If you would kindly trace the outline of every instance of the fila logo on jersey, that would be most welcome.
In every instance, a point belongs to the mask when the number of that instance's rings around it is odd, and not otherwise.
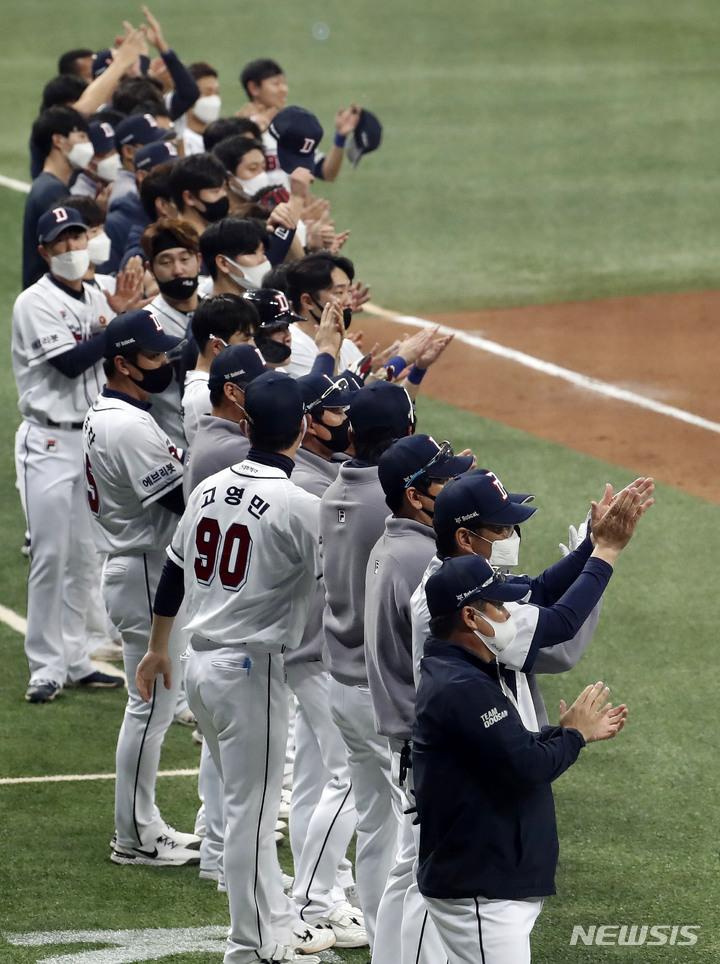
[[[53,439],[46,439],[45,444],[45,452],[53,452],[57,451],[57,440]]]

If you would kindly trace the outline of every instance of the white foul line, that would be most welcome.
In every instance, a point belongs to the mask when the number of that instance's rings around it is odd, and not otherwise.
[[[454,340],[514,362],[552,377],[556,377],[582,389],[600,394],[612,399],[634,405],[720,435],[720,424],[677,408],[599,380],[542,360],[492,341],[460,330],[442,326],[441,331],[454,334]],[[369,313],[398,324],[421,328],[435,327],[436,323],[415,316],[401,315],[370,304],[364,306]]]
[[[0,175],[0,185],[8,187],[16,191],[24,193],[30,193],[31,185],[25,182],[4,176],[5,175]]]
[[[0,785],[30,784],[45,783],[53,783],[87,781],[115,780],[116,773],[108,773],[104,774],[78,774],[56,775],[36,777],[0,778]],[[196,776],[199,772],[197,768],[191,768],[166,771],[158,771],[157,777]]]

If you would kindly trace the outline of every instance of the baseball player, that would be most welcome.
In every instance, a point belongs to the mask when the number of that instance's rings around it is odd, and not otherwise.
[[[152,273],[159,288],[159,293],[148,306],[168,334],[179,339],[184,338],[198,303],[197,289],[200,264],[198,235],[190,225],[179,219],[161,219],[147,227],[141,238],[141,244],[147,260],[146,266]],[[158,394],[154,401],[154,417],[158,423],[178,446],[185,447],[186,441],[183,430],[181,407],[183,381],[174,373],[173,379],[164,392]]]
[[[182,414],[183,428],[187,444],[191,446],[197,430],[200,417],[210,412],[210,400],[208,388],[208,381],[211,362],[227,345],[254,344],[254,332],[259,318],[252,306],[237,295],[225,294],[202,299],[192,317],[191,330],[199,353],[195,368],[186,373],[182,401]]]
[[[373,953],[373,964],[398,964],[402,957],[401,929],[405,894],[411,883],[415,852],[411,817],[405,813],[415,806],[406,789],[402,771],[407,766],[415,700],[412,657],[411,598],[434,551],[432,519],[435,500],[448,480],[469,470],[474,461],[472,455],[455,456],[447,442],[440,446],[428,435],[414,435],[395,441],[379,460],[378,475],[391,516],[386,519],[384,532],[371,551],[366,570],[365,621],[365,655],[369,686],[377,732],[388,740],[392,758],[392,775],[399,792],[392,800],[398,805],[395,816],[402,837],[395,865],[390,873],[379,905]]]
[[[163,675],[166,686],[174,685],[169,647],[170,634],[183,593],[187,607],[186,693],[222,779],[225,821],[224,870],[230,910],[230,928],[225,955],[226,964],[266,961],[295,961],[297,949],[306,954],[332,946],[336,939],[331,927],[312,927],[298,920],[284,891],[274,838],[281,795],[288,715],[281,650],[299,645],[319,569],[318,498],[293,485],[289,478],[305,424],[300,387],[286,375],[266,371],[246,387],[244,404],[251,447],[246,460],[205,479],[193,492],[168,551],[168,558],[155,600],[153,625],[148,652],[136,672],[139,692],[148,701],[157,690],[156,676]]]
[[[329,677],[323,660],[324,640],[321,622],[325,596],[323,579],[318,580],[304,635],[298,648],[284,654],[287,683],[297,699],[293,788],[290,809],[290,836],[295,872],[293,896],[299,915],[309,923],[328,922],[334,930],[337,947],[360,947],[368,943],[361,913],[347,903],[345,889],[354,886],[351,867],[345,856],[357,822],[345,744],[331,717],[328,696]],[[344,379],[334,380],[325,375],[309,374],[298,379],[309,421],[307,430],[295,459],[294,483],[320,497],[337,475],[349,446],[348,419],[344,410],[353,397]]]
[[[553,893],[558,844],[550,783],[574,762],[585,743],[615,736],[623,727],[628,710],[605,703],[609,690],[600,683],[587,687],[570,709],[561,701],[559,727],[543,727],[539,734],[528,731],[518,712],[516,699],[497,663],[517,632],[514,619],[504,604],[521,600],[524,583],[497,572],[480,555],[448,559],[425,584],[432,634],[426,643],[417,698],[412,760],[420,833],[418,883],[443,942],[450,964],[469,964],[481,959],[489,964],[530,964],[529,936],[546,895]],[[594,512],[593,571],[605,582],[649,503],[638,489],[630,488],[620,495],[601,518]]]
[[[133,680],[150,632],[151,604],[165,557],[164,550],[183,510],[182,487],[183,468],[174,445],[149,413],[148,397],[164,390],[173,376],[166,352],[178,346],[178,340],[166,334],[154,314],[143,310],[126,312],[113,320],[106,331],[104,369],[108,381],[88,412],[82,429],[87,499],[94,522],[93,532],[98,550],[108,554],[103,577],[103,593],[110,616],[122,635],[124,663],[128,681],[128,702],[118,739],[116,759],[115,813],[116,836],[111,857],[114,863],[166,867],[199,862],[199,837],[181,833],[166,825],[155,803],[155,783],[164,735],[172,722],[179,684],[179,672],[172,690],[159,689],[150,705],[141,700]],[[181,641],[179,631],[170,642],[171,659],[179,660]]]
[[[356,455],[341,466],[337,479],[326,489],[321,500],[320,519],[326,599],[323,622],[330,675],[330,703],[333,719],[341,732],[347,748],[358,819],[356,853],[356,879],[368,937],[372,948],[378,904],[397,850],[397,822],[394,815],[393,798],[398,793],[390,778],[391,760],[387,740],[376,733],[364,655],[364,634],[365,570],[372,547],[383,532],[388,509],[378,477],[377,461],[394,439],[412,433],[415,422],[413,406],[405,389],[387,382],[377,382],[356,392],[347,411]]]
[[[85,635],[85,609],[97,565],[84,489],[81,431],[84,414],[102,385],[101,362],[105,341],[105,327],[113,314],[102,292],[81,280],[89,265],[86,227],[75,208],[57,207],[41,216],[38,225],[39,251],[50,272],[22,293],[14,304],[12,322],[12,361],[23,421],[16,435],[15,457],[19,489],[30,535],[32,555],[28,578],[28,600],[25,648],[31,675],[25,699],[34,703],[50,702],[67,682],[104,687],[124,686],[123,678],[95,672],[88,654]]]

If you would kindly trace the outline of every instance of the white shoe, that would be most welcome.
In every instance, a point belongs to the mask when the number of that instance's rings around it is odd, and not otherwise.
[[[309,924],[299,919],[293,930],[293,935],[290,946],[297,954],[306,955],[325,950],[335,945],[336,937],[333,928],[328,924]]]
[[[344,891],[347,903],[354,909],[361,911],[361,906],[356,884],[354,884],[344,888]]]
[[[287,820],[290,813],[291,791],[284,788],[281,792],[281,800],[278,817],[282,820]]]
[[[278,820],[276,824],[275,830],[283,832],[283,831],[287,830],[287,822],[282,820]]]
[[[351,948],[367,946],[369,942],[364,924],[364,920],[361,916],[348,913],[337,905],[329,914],[313,921],[313,926],[325,928],[329,926],[336,937],[336,947]]]
[[[340,910],[345,914],[359,919],[360,924],[364,926],[364,916],[361,908],[355,906],[346,901],[336,903],[333,910]]]
[[[92,660],[96,661],[115,662],[123,662],[123,651],[122,644],[108,639],[94,648],[90,655]]]
[[[176,845],[186,849],[195,851],[199,850],[202,840],[200,836],[194,833],[185,833],[178,831],[165,822],[165,824],[161,835],[167,837]]]
[[[274,833],[274,839],[277,844],[282,843],[285,839],[284,834],[280,831],[276,830]]]
[[[259,964],[295,964],[296,961],[299,964],[321,964],[321,958],[311,955],[299,954],[294,948],[281,945],[277,945],[272,957],[259,959]]]
[[[120,864],[141,865],[162,867],[191,865],[199,863],[200,857],[198,850],[190,850],[179,846],[166,836],[159,836],[151,846],[146,845],[139,848],[124,848],[116,844],[111,854],[111,861]]]
[[[174,714],[174,722],[181,725],[190,726],[194,728],[197,726],[197,721],[191,709],[187,705],[179,712]]]
[[[291,897],[294,884],[294,878],[284,873],[282,875],[284,893]]]

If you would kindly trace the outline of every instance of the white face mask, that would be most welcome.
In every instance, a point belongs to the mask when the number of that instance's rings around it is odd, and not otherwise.
[[[75,281],[83,277],[87,271],[90,263],[88,249],[70,251],[57,255],[51,256],[50,261],[50,269],[52,274],[66,281]]]
[[[90,262],[96,265],[104,264],[110,256],[111,248],[111,240],[103,230],[100,234],[88,240],[88,245],[87,250]]]
[[[221,99],[219,95],[207,95],[197,99],[191,109],[196,118],[202,123],[208,124],[213,122],[219,118],[221,107]]]
[[[226,261],[243,273],[240,275],[230,272],[230,277],[239,285],[245,289],[251,289],[261,287],[263,277],[269,271],[271,267],[270,263],[267,259],[258,265],[252,266],[247,266],[238,264],[225,255]]]
[[[76,168],[85,169],[91,161],[94,154],[94,148],[90,141],[74,143],[67,155],[67,158],[70,164]]]
[[[507,569],[518,565],[519,557],[520,537],[515,529],[510,537],[493,541],[476,533],[477,537],[487,542],[491,545],[491,554],[488,561],[491,566],[504,569]]]
[[[109,182],[114,181],[122,165],[119,154],[115,153],[97,162],[96,167],[98,176]]]
[[[492,626],[494,633],[494,637],[487,636],[478,630],[473,630],[476,636],[481,639],[491,652],[498,656],[513,642],[517,633],[517,626],[512,615],[509,615],[506,621],[502,622],[497,622],[489,617],[487,612],[477,613]]]
[[[263,171],[251,179],[242,179],[234,176],[231,186],[235,193],[247,198],[253,197],[259,191],[269,186],[271,182],[267,171]]]

